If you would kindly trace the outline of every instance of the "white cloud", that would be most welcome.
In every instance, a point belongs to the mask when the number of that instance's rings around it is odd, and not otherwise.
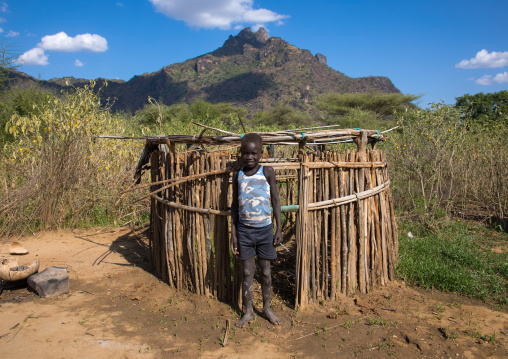
[[[454,66],[457,68],[467,69],[484,68],[500,68],[508,65],[508,51],[502,52],[493,52],[489,53],[486,49],[483,49],[477,53],[475,57],[468,60],[463,60]]]
[[[124,3],[118,2],[116,2],[116,5],[120,7],[124,7],[125,6]]]
[[[4,36],[9,37],[16,37],[20,35],[20,34],[21,33],[17,32],[11,30]]]
[[[44,51],[81,52],[79,51],[102,52],[108,50],[107,40],[101,36],[96,34],[89,34],[89,33],[77,35],[74,37],[69,37],[64,31],[56,34],[42,37],[41,42],[37,44],[37,47],[26,52],[18,58],[18,63],[25,65],[49,65],[48,58]],[[7,36],[18,36],[19,34],[11,31]],[[75,66],[83,66],[83,64],[78,60],[75,61]]]
[[[45,54],[43,49],[38,48],[34,48],[30,50],[19,56],[18,60],[16,62],[22,65],[40,65],[44,66],[49,64],[48,60],[48,56]]]
[[[3,33],[4,31],[1,27],[0,29],[0,33]]]
[[[254,0],[216,0],[212,1],[208,0],[149,0],[154,6],[156,11],[160,12],[169,17],[183,21],[188,25],[194,27],[228,29],[232,27],[236,28],[244,23],[254,24],[258,27],[267,23],[274,22],[279,23],[290,16],[278,14],[270,10],[261,8],[255,9],[253,6]]]
[[[8,10],[8,4],[5,2],[0,2],[0,12],[7,12]]]
[[[0,23],[1,23],[8,21],[4,18],[0,17]]]
[[[92,52],[103,52],[108,49],[107,40],[102,36],[95,34],[89,34],[89,33],[77,35],[73,37],[68,36],[65,32],[60,32],[56,34],[44,36],[36,47],[46,50],[69,52],[89,51]]]
[[[499,84],[508,83],[508,72],[503,72],[505,73],[499,73],[493,77],[491,76],[493,75],[485,75],[478,79],[474,82],[480,85],[490,85],[495,83]]]

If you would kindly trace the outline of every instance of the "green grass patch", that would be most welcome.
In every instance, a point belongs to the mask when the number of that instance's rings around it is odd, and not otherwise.
[[[508,235],[491,230],[475,224],[459,222],[448,222],[440,225],[436,228],[426,229],[408,222],[400,224],[399,241],[399,262],[397,268],[397,276],[409,284],[416,285],[427,289],[434,288],[442,291],[459,293],[483,300],[493,300],[502,305],[508,304]],[[408,231],[413,233],[413,239],[407,236]]]

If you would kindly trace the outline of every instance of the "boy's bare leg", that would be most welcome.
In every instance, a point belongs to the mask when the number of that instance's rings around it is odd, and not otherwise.
[[[255,272],[255,258],[254,256],[250,258],[242,261],[243,263],[243,273],[242,292],[243,304],[246,309],[246,311],[242,318],[236,324],[237,327],[246,327],[253,318],[253,279]]]
[[[275,325],[278,325],[282,323],[281,319],[274,315],[270,308],[272,279],[271,276],[271,261],[269,260],[259,258],[259,266],[262,273],[262,280],[261,287],[262,285],[263,305],[263,313],[270,322]]]

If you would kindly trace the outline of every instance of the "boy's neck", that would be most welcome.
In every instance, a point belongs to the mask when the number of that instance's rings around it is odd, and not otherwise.
[[[243,168],[243,172],[247,175],[251,175],[257,172],[261,166],[262,165],[258,163],[252,168],[250,168],[250,169],[245,166]]]

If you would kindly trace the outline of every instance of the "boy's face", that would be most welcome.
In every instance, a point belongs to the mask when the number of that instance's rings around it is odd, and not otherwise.
[[[248,142],[241,147],[241,158],[246,168],[251,169],[257,166],[259,162],[262,157],[262,148],[253,142]]]

